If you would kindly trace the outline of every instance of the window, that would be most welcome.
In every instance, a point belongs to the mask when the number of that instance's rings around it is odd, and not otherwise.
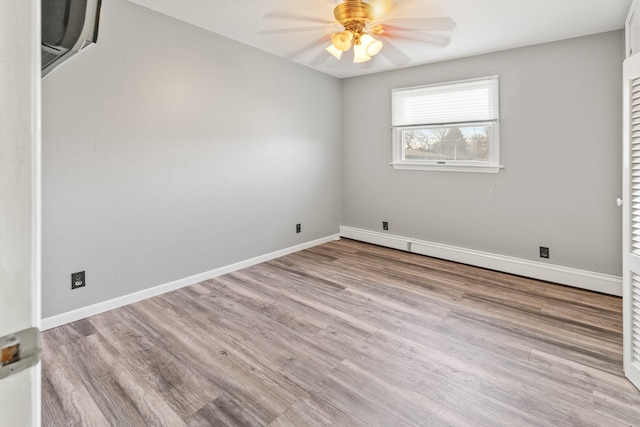
[[[393,166],[397,169],[413,169],[473,172],[496,172],[500,169],[499,156],[499,107],[498,76],[417,87],[392,90]]]

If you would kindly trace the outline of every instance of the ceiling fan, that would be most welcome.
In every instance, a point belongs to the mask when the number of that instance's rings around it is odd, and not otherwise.
[[[320,25],[260,31],[261,35],[271,35],[301,32],[334,30],[329,34],[324,36],[292,55],[296,56],[304,51],[330,43],[310,64],[316,65],[325,61],[328,57],[327,52],[339,60],[343,54],[353,48],[353,62],[358,63],[367,62],[380,53],[394,64],[400,66],[408,64],[411,59],[393,44],[391,40],[405,39],[442,46],[446,46],[450,41],[450,34],[457,24],[449,17],[423,18],[388,18],[376,15],[374,4],[360,0],[344,0],[333,9],[334,21],[329,21],[313,17],[282,12],[270,12],[264,17],[301,21]],[[387,12],[397,8],[400,2],[396,0],[386,7]]]

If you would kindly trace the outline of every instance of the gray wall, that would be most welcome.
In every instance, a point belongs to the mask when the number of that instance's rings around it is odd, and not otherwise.
[[[99,43],[62,65],[43,80],[43,317],[47,317],[337,233],[341,211],[341,81],[182,23],[123,0],[103,1]],[[86,269],[87,288],[70,291],[70,273]],[[295,223],[302,223],[303,234],[295,234]]]
[[[539,246],[550,246],[550,263],[617,275],[621,275],[621,211],[614,202],[621,193],[621,83],[623,52],[623,32],[608,33],[396,71],[343,80],[343,225],[380,231],[383,219],[391,222],[388,233],[537,261]],[[434,172],[394,170],[391,166],[390,91],[395,88],[486,76],[500,75],[501,127],[501,162],[505,168],[497,174]]]

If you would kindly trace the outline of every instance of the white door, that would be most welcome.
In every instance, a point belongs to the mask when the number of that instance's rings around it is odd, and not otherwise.
[[[28,366],[25,358],[11,357],[12,352],[22,355],[27,346],[27,340],[14,334],[23,330],[40,326],[40,258],[39,206],[40,96],[40,0],[1,0],[0,5],[0,349],[2,353],[0,364],[0,373],[11,372],[10,376],[0,380],[0,426],[38,426],[40,422],[40,365],[20,371],[20,367]]]
[[[624,105],[623,116],[623,134],[624,138],[623,161],[623,195],[625,202],[623,212],[623,321],[624,343],[624,368],[626,376],[640,389],[640,54],[629,57],[625,62],[623,70]]]

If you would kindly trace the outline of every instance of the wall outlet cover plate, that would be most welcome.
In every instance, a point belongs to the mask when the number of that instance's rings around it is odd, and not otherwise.
[[[85,274],[85,271],[81,271],[81,272],[72,273],[71,276],[71,290],[75,289],[86,286]]]

